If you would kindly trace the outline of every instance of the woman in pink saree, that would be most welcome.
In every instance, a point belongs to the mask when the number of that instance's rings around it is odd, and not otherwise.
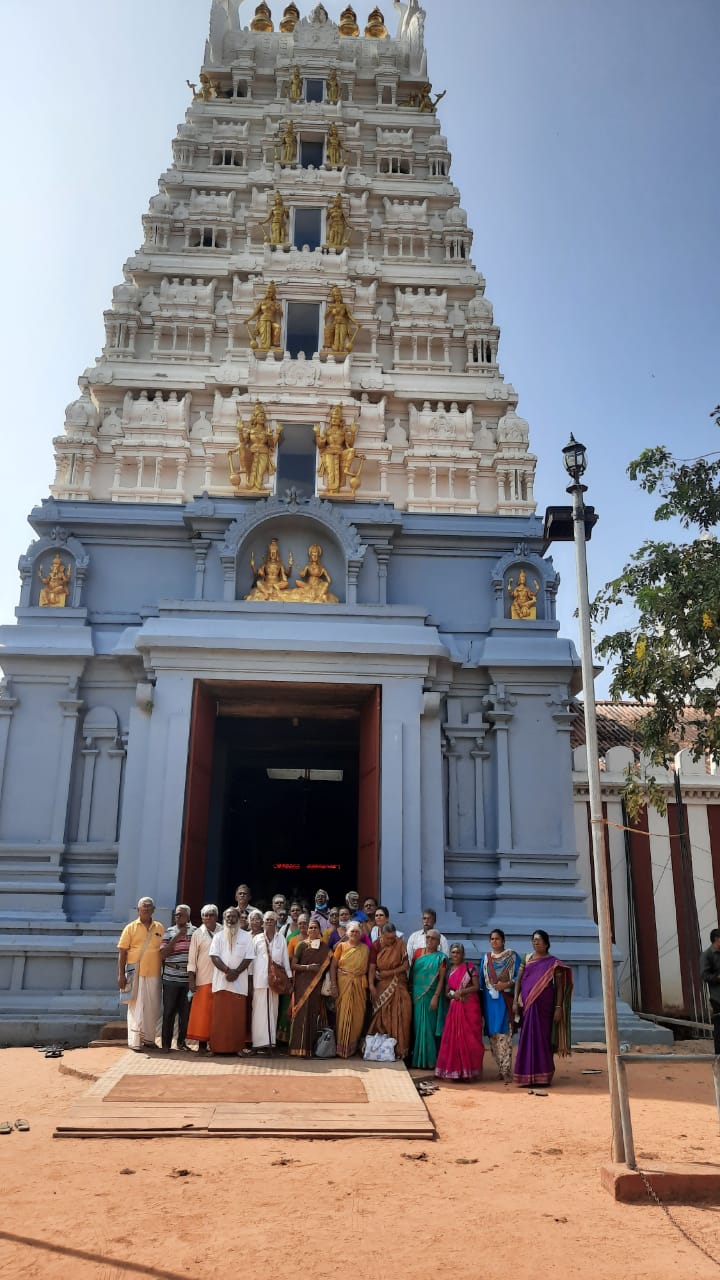
[[[521,963],[516,983],[513,1010],[514,1015],[522,1014],[522,1021],[513,1077],[514,1083],[521,1087],[551,1084],[555,1070],[554,1053],[569,1057],[571,1039],[570,1024],[570,1008],[573,984],[572,970],[550,954],[550,938],[544,930],[537,930],[532,936],[533,951]]]
[[[482,1017],[479,993],[479,971],[464,959],[464,946],[455,943],[450,950],[450,969],[446,984],[446,995],[449,1002],[435,1072],[436,1077],[449,1080],[474,1080],[481,1078],[484,1053],[482,1039]]]

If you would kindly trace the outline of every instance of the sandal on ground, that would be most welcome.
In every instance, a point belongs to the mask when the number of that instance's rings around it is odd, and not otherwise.
[[[12,1133],[12,1127],[10,1123],[6,1121],[2,1121],[4,1122],[0,1122],[0,1134],[8,1134]]]
[[[21,1119],[16,1119],[14,1123],[14,1127],[17,1131],[26,1132],[30,1130],[30,1126],[27,1120]]]
[[[51,1048],[46,1051],[44,1055],[46,1059],[55,1059],[63,1057],[63,1050],[59,1048]]]

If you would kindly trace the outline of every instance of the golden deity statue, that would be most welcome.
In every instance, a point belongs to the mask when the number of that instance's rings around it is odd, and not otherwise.
[[[290,3],[285,9],[280,25],[280,31],[289,34],[293,32],[297,24],[300,20],[300,12],[298,8],[294,3]]]
[[[67,568],[58,552],[52,562],[47,576],[43,576],[42,566],[39,567],[38,575],[43,585],[39,595],[39,607],[66,607],[68,592],[72,574],[68,564]]]
[[[347,6],[340,15],[339,24],[339,35],[349,37],[358,37],[360,34],[360,29],[357,22],[357,16],[355,11],[351,6]]]
[[[368,24],[365,29],[365,36],[370,38],[383,39],[388,37],[388,32],[384,22],[384,15],[377,6],[368,17]]]
[[[259,224],[264,227],[269,227],[269,234],[265,233],[265,242],[274,247],[283,247],[289,243],[288,234],[289,213],[284,204],[281,194],[276,192],[271,203],[269,216]]]
[[[296,163],[298,143],[293,122],[291,120],[281,132],[278,144],[275,149],[275,159],[280,161],[284,165],[292,165]]]
[[[360,485],[364,455],[357,454],[354,446],[357,432],[357,423],[346,424],[342,405],[338,404],[332,408],[328,428],[324,431],[318,423],[314,429],[320,459],[317,475],[324,478],[327,494],[337,497],[347,484],[353,496]]]
[[[267,424],[264,406],[258,401],[255,405],[248,426],[240,417],[237,423],[238,445],[235,449],[228,451],[228,455],[231,483],[237,488],[243,487],[242,482],[243,474],[246,479],[245,487],[258,492],[266,492],[266,480],[269,481],[276,471],[274,456],[282,434],[282,428],[278,426],[274,432]]]
[[[293,68],[291,77],[288,87],[288,97],[290,101],[295,102],[301,101],[303,97],[303,80],[298,66],[296,64]]]
[[[274,32],[274,25],[272,21],[271,11],[267,3],[263,0],[257,7],[255,12],[255,16],[250,25],[250,30],[258,32]]]
[[[265,295],[258,303],[246,324],[252,350],[267,351],[281,351],[281,326],[282,310],[278,302],[275,283],[271,281],[268,285]]]
[[[340,135],[336,125],[331,123],[328,131],[326,149],[326,164],[331,167],[340,168],[345,164],[345,153]]]
[[[323,350],[327,353],[331,352],[337,355],[346,355],[353,350],[356,337],[361,327],[355,319],[344,301],[341,290],[338,286],[333,286],[326,306]]]
[[[258,568],[255,563],[254,553],[251,553],[250,564],[253,575],[253,587],[245,598],[247,600],[274,601],[283,599],[288,590],[289,578],[293,565],[292,553],[290,553],[287,570],[282,562],[277,538],[272,538],[268,546],[265,559]]]
[[[327,211],[326,220],[326,241],[323,247],[328,250],[333,250],[339,253],[343,251],[350,242],[352,229],[345,212],[342,196],[339,192],[333,200]]]
[[[213,81],[207,73],[201,72],[199,77],[200,85],[199,90],[196,84],[186,79],[186,82],[193,92],[193,101],[202,101],[207,102],[217,98],[218,94],[217,84]]]
[[[336,69],[334,67],[330,72],[326,82],[325,96],[328,104],[335,105],[341,100],[341,90]]]
[[[520,569],[518,576],[518,583],[516,588],[512,577],[508,581],[508,592],[511,598],[510,617],[514,620],[537,620],[537,596],[541,586],[537,580],[533,580],[533,591],[527,586],[525,570]]]
[[[446,90],[436,96],[434,101],[432,97],[433,87],[430,82],[426,82],[422,87],[419,93],[414,99],[414,103],[417,107],[418,111],[422,113],[434,113],[438,104],[446,95]],[[411,99],[411,104],[413,103],[413,99]]]
[[[308,549],[308,562],[296,580],[296,588],[292,593],[291,600],[302,603],[325,603],[332,604],[339,603],[338,597],[329,590],[332,581],[328,572],[321,563],[322,547],[317,544],[312,544]]]

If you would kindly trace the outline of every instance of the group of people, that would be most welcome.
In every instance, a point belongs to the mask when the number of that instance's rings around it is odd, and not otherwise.
[[[166,930],[155,920],[152,898],[140,898],[137,919],[126,926],[118,942],[118,987],[127,1006],[128,1046],[139,1052],[156,1048],[156,1027],[161,1015],[161,1049],[186,1049],[190,1039],[200,1051],[218,1054],[269,1053],[280,1043],[294,1056],[311,1057],[329,1037],[338,1056],[347,1059],[370,1045],[392,1046],[395,1057],[447,1080],[477,1080],[482,1075],[485,1033],[500,1079],[523,1086],[551,1084],[555,1053],[569,1053],[572,970],[550,953],[550,937],[541,929],[532,934],[532,951],[523,958],[507,947],[503,930],[492,930],[489,949],[477,964],[466,959],[462,943],[450,944],[436,926],[436,912],[427,907],[420,927],[405,940],[391,920],[388,909],[369,896],[362,903],[356,890],[348,893],[342,907],[331,907],[327,891],[318,889],[312,906],[277,893],[265,913],[252,906],[249,886],[241,884],[220,922],[218,908],[212,903],[202,908],[200,927],[192,926],[189,906],[177,905],[172,926]],[[519,1039],[513,1067],[513,1035],[519,1028]]]

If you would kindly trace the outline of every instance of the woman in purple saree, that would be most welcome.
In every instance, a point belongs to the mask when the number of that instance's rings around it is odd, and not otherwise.
[[[570,1030],[570,1008],[573,984],[572,970],[550,954],[550,938],[544,930],[536,930],[532,937],[533,952],[525,957],[521,964],[516,982],[513,1009],[514,1015],[523,1014],[513,1076],[514,1083],[521,1087],[551,1084],[555,1070],[554,1053],[569,1057],[571,1039]]]

